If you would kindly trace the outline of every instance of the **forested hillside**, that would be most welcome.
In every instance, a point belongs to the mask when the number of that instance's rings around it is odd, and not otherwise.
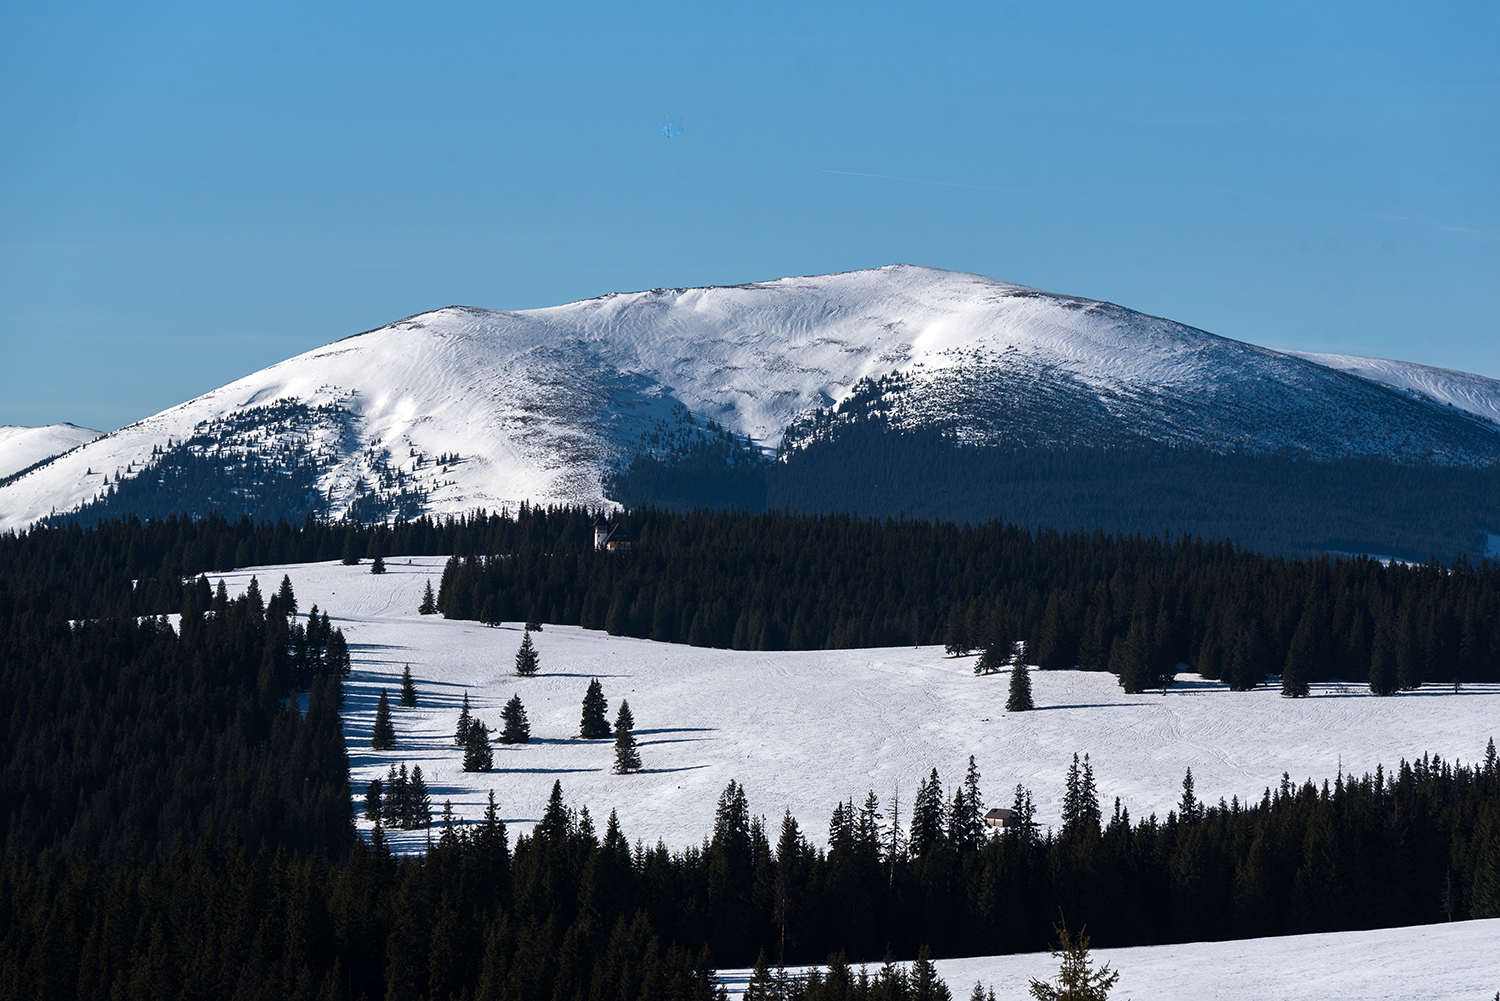
[[[916,518],[978,524],[997,519],[1028,527],[1226,540],[1255,551],[1286,556],[1369,553],[1411,561],[1476,559],[1486,551],[1490,533],[1500,534],[1500,467],[1401,465],[1366,456],[1318,462],[1296,454],[1215,453],[1143,442],[1126,447],[1058,449],[968,445],[941,429],[896,432],[879,420],[845,426],[784,453],[782,461],[758,464],[720,446],[673,457],[641,456],[610,481],[610,495],[630,508],[655,506],[684,512],[699,507]]]

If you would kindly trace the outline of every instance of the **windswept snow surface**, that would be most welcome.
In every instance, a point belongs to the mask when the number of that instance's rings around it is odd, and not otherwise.
[[[1100,302],[1049,293],[971,274],[897,265],[872,270],[727,287],[649,290],[521,312],[451,307],[413,317],[309,351],[104,437],[0,490],[0,531],[87,503],[110,482],[148,468],[154,449],[198,435],[265,455],[316,457],[329,513],[340,517],[361,490],[399,471],[428,512],[453,513],[530,501],[605,504],[602,482],[609,472],[682,428],[685,412],[711,419],[767,448],[779,444],[789,426],[850,397],[862,380],[899,376],[878,391],[881,412],[898,428],[946,426],[968,441],[1033,446],[1115,445],[1150,441],[1215,449],[1290,450],[1321,458],[1355,454],[1480,465],[1500,460],[1500,427],[1473,414],[1500,408],[1500,394],[1475,382],[1469,412],[1431,402],[1341,369]],[[435,461],[456,452],[460,462]]]
[[[220,575],[235,594],[255,575],[267,595],[289,574],[303,614],[315,603],[345,631],[354,660],[344,713],[355,797],[394,763],[421,766],[437,810],[450,798],[459,818],[477,819],[492,788],[505,821],[525,829],[535,823],[556,780],[573,807],[587,805],[599,826],[614,808],[628,837],[682,849],[711,832],[716,799],[731,778],[744,784],[753,811],[775,824],[788,808],[812,841],[823,844],[834,803],[874,790],[887,804],[898,787],[905,819],[918,782],[935,766],[950,790],[974,754],[988,805],[1008,805],[1018,782],[1034,792],[1042,824],[1058,824],[1065,774],[1074,753],[1090,755],[1107,816],[1115,795],[1136,819],[1175,808],[1189,766],[1200,798],[1256,800],[1287,771],[1297,783],[1368,771],[1430,752],[1465,761],[1479,760],[1500,719],[1500,685],[1467,685],[1459,695],[1440,685],[1381,699],[1352,686],[1317,685],[1312,699],[1284,700],[1270,687],[1242,694],[1192,676],[1168,694],[1125,695],[1109,673],[1033,672],[1037,712],[1006,714],[1007,675],[974,677],[971,659],[950,659],[937,647],[767,653],[727,651],[663,644],[554,625],[534,635],[542,675],[526,680],[513,675],[520,625],[493,627],[415,614],[426,583],[439,584],[443,558],[389,559],[384,576],[334,563],[261,568]],[[531,720],[532,744],[496,747],[493,773],[465,773],[452,735],[465,691],[474,713],[498,731],[502,704],[519,693]],[[622,697],[630,701],[645,772],[614,776],[612,742],[577,740],[583,696],[591,677],[601,679],[612,722]],[[374,752],[368,745],[380,688],[389,689],[399,744],[393,752]],[[410,664],[421,697],[415,710],[396,705],[403,665]],[[389,832],[399,850],[422,851],[426,832]]]
[[[105,433],[67,423],[36,427],[0,426],[0,480],[38,463],[101,437]]]
[[[1366,380],[1393,388],[1415,397],[1451,406],[1496,423],[1500,423],[1500,380],[1469,373],[1405,362],[1346,355],[1287,352],[1292,355],[1331,369],[1347,372]]]
[[[1090,951],[1096,968],[1106,964],[1122,974],[1111,996],[1139,1001],[1423,1001],[1489,1001],[1500,986],[1500,919],[1484,920],[1350,932]],[[1059,962],[1045,952],[936,961],[938,971],[955,998],[966,998],[976,980],[994,988],[997,1001],[1029,998],[1028,983],[1032,978],[1054,983]],[[742,996],[750,975],[749,970],[725,970],[720,975],[734,1000]]]

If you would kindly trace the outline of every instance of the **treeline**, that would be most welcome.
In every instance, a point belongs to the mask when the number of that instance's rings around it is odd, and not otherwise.
[[[897,432],[879,420],[853,423],[785,453],[782,461],[749,463],[739,453],[700,447],[682,456],[641,456],[609,481],[610,496],[631,508],[652,506],[685,512],[697,507],[792,511],[811,514],[843,512],[878,518],[910,518],[979,523],[1001,518],[1017,525],[1174,538],[1183,535],[1229,540],[1244,548],[1287,556],[1308,556],[1327,552],[1369,553],[1418,562],[1478,556],[1487,550],[1487,533],[1500,532],[1500,465],[1486,468],[1396,464],[1369,456],[1318,462],[1293,454],[1221,454],[1144,442],[1132,447],[1058,449],[968,445],[943,429]]]
[[[597,552],[592,546],[593,511],[522,506],[517,512],[375,525],[174,519],[110,521],[88,529],[73,525],[0,536],[0,580],[32,581],[59,612],[75,619],[115,611],[146,616],[177,610],[185,577],[242,565],[454,553],[444,573],[438,604],[448,618],[571,624],[660,641],[740,649],[818,649],[942,643],[957,651],[1026,640],[1029,660],[1041,667],[1115,671],[1133,691],[1167,682],[1181,664],[1244,689],[1289,670],[1301,682],[1342,678],[1388,692],[1427,683],[1500,679],[1500,568],[1491,562],[1409,565],[1358,558],[1283,559],[1250,553],[1228,543],[1025,530],[998,522],[962,527],[946,523],[773,513],[637,511],[623,518],[636,543],[630,552]]]
[[[624,520],[637,542],[629,553],[599,553],[590,547],[582,513],[523,511],[515,518],[492,518],[487,526],[492,557],[451,558],[443,575],[438,607],[450,618],[567,623],[641,638],[736,649],[818,649],[944,643],[957,652],[1027,640],[1028,659],[1041,667],[1115,671],[1132,692],[1168,682],[1181,663],[1243,690],[1290,668],[1303,682],[1339,678],[1369,682],[1382,694],[1422,683],[1500,679],[1500,566],[1385,564],[1366,558],[1289,560],[1253,554],[1224,543],[1025,530],[999,523],[960,527],[951,524],[731,512],[634,512]]]
[[[848,967],[894,955],[981,955],[1045,948],[1060,907],[1075,927],[1086,923],[1096,945],[1120,946],[1368,928],[1500,915],[1500,773],[1492,743],[1481,766],[1458,766],[1430,758],[1371,776],[1267,789],[1258,803],[1202,804],[1186,778],[1179,810],[1133,822],[1118,806],[1106,821],[1087,760],[1070,769],[1062,829],[1039,831],[1027,791],[1017,788],[1013,808],[1021,822],[997,835],[985,833],[977,773],[971,771],[949,802],[935,774],[925,783],[910,842],[884,816],[875,796],[835,808],[826,849],[812,847],[788,813],[774,832],[751,812],[745,789],[732,782],[720,798],[711,837],[680,851],[629,843],[612,813],[601,838],[587,809],[569,810],[557,785],[533,834],[518,838],[513,855],[492,806],[485,820],[472,826],[443,825],[425,857],[392,858],[378,832],[333,867],[319,854],[301,857],[204,844],[148,866],[101,867],[83,853],[45,867],[12,866],[0,875],[0,997],[98,996],[343,998],[348,997],[711,1001],[713,964],[832,962],[828,975],[780,988],[762,971],[758,986],[800,1001],[940,1001],[948,995],[923,964],[876,995]]]
[[[162,862],[105,867],[84,852],[42,868],[30,864],[0,869],[0,998],[121,997],[201,999],[248,996],[306,1001],[352,998],[622,1001],[713,1001],[721,997],[706,952],[691,953],[661,937],[631,899],[626,884],[633,857],[615,828],[602,844],[570,816],[550,812],[533,838],[520,838],[512,858],[504,826],[491,811],[487,821],[471,828],[446,827],[424,857],[393,858],[380,838],[356,842],[336,865],[320,852],[296,855],[204,840],[193,851],[177,850]]]
[[[0,577],[0,740],[0,813],[6,858],[43,858],[88,847],[105,860],[146,858],[207,837],[238,837],[251,846],[340,855],[354,839],[345,747],[339,713],[349,656],[342,635],[314,612],[292,623],[295,601],[288,585],[266,602],[257,588],[232,601],[221,584],[215,595],[204,578],[177,586],[180,623],[175,629],[163,618],[122,615],[72,622],[43,594],[21,590]],[[293,695],[298,687],[309,690],[304,713]]]

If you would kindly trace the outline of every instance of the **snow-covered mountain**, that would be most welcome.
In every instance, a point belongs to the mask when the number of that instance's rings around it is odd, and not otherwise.
[[[21,528],[48,514],[73,510],[121,479],[138,476],[172,452],[309,469],[325,513],[459,512],[531,501],[604,503],[604,478],[639,452],[671,453],[704,435],[732,434],[767,449],[801,441],[826,426],[879,413],[897,427],[945,426],[968,441],[1063,446],[1160,442],[1216,449],[1289,450],[1320,458],[1357,455],[1484,465],[1500,458],[1500,382],[1402,363],[1292,355],[1233,340],[1115,305],[1048,293],[980,276],[907,266],[726,287],[651,290],[520,312],[453,307],[419,315],[309,351],[82,446],[0,488],[0,528]]]
[[[36,427],[0,426],[0,481],[4,481],[29,468],[102,436],[103,432],[67,423]]]

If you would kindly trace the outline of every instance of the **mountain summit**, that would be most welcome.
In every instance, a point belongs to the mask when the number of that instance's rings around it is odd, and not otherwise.
[[[826,429],[877,417],[896,429],[943,428],[964,443],[1050,447],[1127,445],[1154,442],[1207,449],[1295,453],[1318,459],[1367,455],[1405,462],[1487,466],[1500,458],[1500,381],[1397,362],[1278,352],[1107,303],[1059,295],[970,274],[898,265],[872,270],[723,287],[649,290],[527,311],[498,311],[456,306],[418,315],[309,351],[67,452],[0,486],[0,528],[19,529],[51,514],[70,512],[150,470],[166,488],[187,460],[221,468],[246,490],[285,496],[289,513],[311,506],[324,516],[374,518],[550,502],[605,504],[604,481],[638,454],[665,456],[715,437],[764,451],[793,447]]]

